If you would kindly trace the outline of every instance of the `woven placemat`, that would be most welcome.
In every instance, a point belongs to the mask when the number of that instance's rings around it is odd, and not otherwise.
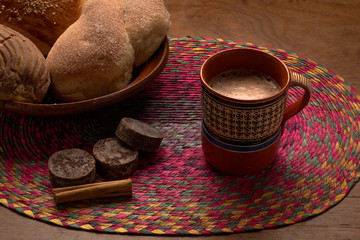
[[[47,118],[23,116],[10,113],[1,113],[0,122],[0,203],[7,207],[32,218],[67,227],[105,232],[149,234],[196,235],[241,232],[281,226],[298,222],[322,213],[340,202],[359,179],[359,133],[359,102],[359,96],[343,79],[328,69],[308,59],[287,51],[252,44],[214,39],[188,38],[170,38],[170,56],[166,67],[154,82],[139,94],[118,104],[93,112],[67,118]],[[277,158],[273,165],[261,173],[253,176],[234,177],[225,175],[212,169],[205,161],[200,143],[200,129],[201,115],[199,69],[203,61],[210,55],[221,50],[235,47],[243,47],[261,49],[279,57],[293,70],[303,74],[312,80],[313,95],[309,105],[299,114],[287,122]],[[90,151],[95,142],[103,138],[113,136],[118,123],[123,116],[138,118],[162,129],[166,137],[157,153],[140,155],[140,168],[133,174],[133,196],[129,198],[107,198],[74,202],[57,206],[54,204],[48,175],[47,160],[51,154],[58,150],[75,147]],[[291,89],[289,95],[289,104],[300,95],[301,89]]]

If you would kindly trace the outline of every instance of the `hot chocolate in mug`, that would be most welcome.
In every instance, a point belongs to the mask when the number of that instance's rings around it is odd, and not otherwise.
[[[282,133],[287,120],[301,111],[309,102],[311,95],[311,87],[308,80],[300,74],[290,71],[280,59],[264,51],[246,48],[236,48],[219,52],[211,56],[202,64],[200,72],[201,84],[202,126],[201,132],[202,146],[207,161],[215,168],[225,173],[238,175],[255,174],[267,168],[275,160]],[[287,107],[288,89],[296,85],[304,89],[302,96],[295,102]],[[274,82],[277,86],[269,91],[266,90],[267,83],[272,86]],[[236,78],[243,82],[239,85],[236,81]],[[214,83],[216,79],[220,79],[218,83]],[[259,81],[254,84],[253,80]],[[257,88],[258,85],[263,87]]]

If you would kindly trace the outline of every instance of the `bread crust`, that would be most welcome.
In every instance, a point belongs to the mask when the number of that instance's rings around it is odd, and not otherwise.
[[[124,19],[125,27],[135,54],[135,58],[134,67],[137,67],[145,63],[154,53],[160,46],[167,34],[170,26],[170,15],[167,10],[163,0],[120,0],[124,13]]]
[[[10,100],[35,103],[39,103],[42,102],[46,95],[50,84],[50,77],[49,70],[46,64],[44,57],[37,47],[28,39],[18,32],[4,25],[0,25],[0,100]]]
[[[9,27],[19,32],[32,41],[46,57],[50,49],[61,34],[73,23],[79,18],[84,1],[85,0],[23,0],[19,1],[11,0],[0,0],[0,23]]]
[[[51,89],[55,97],[68,102],[79,101],[102,96],[121,89],[128,85],[132,76],[132,68],[134,60],[134,53],[123,23],[123,12],[119,10],[119,0],[88,0],[84,6],[80,18],[63,33],[56,42],[50,52],[46,60],[50,70],[52,81],[52,85]]]

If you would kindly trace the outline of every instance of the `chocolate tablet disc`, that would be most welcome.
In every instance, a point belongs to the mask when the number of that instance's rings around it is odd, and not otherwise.
[[[149,124],[142,121],[130,118],[124,117],[120,122],[115,133],[118,138],[130,146],[136,149],[147,152],[152,152],[156,151],[159,147],[162,141],[163,137],[163,133],[158,130],[158,129],[154,127]]]
[[[98,173],[103,177],[111,180],[115,180],[122,179],[130,177],[132,173],[136,170],[138,163],[138,150],[134,149],[122,142],[118,138],[115,137],[103,139],[97,142],[94,146],[93,150],[93,154],[96,160]]]
[[[50,177],[51,184],[55,187],[61,187],[77,185],[90,183],[95,180],[96,168],[96,162],[93,156],[84,150],[74,148],[70,149],[61,150],[51,155],[48,161],[48,165]]]

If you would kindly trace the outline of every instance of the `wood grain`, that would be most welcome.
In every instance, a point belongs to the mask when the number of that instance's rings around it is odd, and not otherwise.
[[[169,36],[173,37],[194,36],[226,39],[236,41],[249,42],[282,49],[296,53],[327,67],[343,78],[360,92],[360,1],[344,0],[340,1],[336,0],[230,0],[164,0],[171,15],[172,24]],[[254,232],[215,236],[186,237],[122,235],[118,234],[107,234],[69,229],[48,224],[24,217],[4,207],[0,207],[0,239],[14,240],[25,239],[29,240],[62,239],[72,240],[79,239],[93,240],[102,239],[107,240],[142,239],[146,240],[159,239],[167,240],[179,239],[215,240],[222,239],[325,239],[329,240],[342,239],[359,239],[360,231],[360,186],[356,185],[344,200],[334,207],[322,214],[306,221],[285,227]]]
[[[201,0],[191,1],[168,1],[166,3],[171,14],[172,24],[169,36],[177,37],[186,36],[194,36],[227,39],[235,41],[249,42],[287,50],[311,59],[327,67],[360,89],[359,76],[354,69],[359,69],[360,45],[360,2],[351,0],[343,1],[329,0],[325,1],[287,0],[244,0],[240,1],[230,0],[205,1]]]

